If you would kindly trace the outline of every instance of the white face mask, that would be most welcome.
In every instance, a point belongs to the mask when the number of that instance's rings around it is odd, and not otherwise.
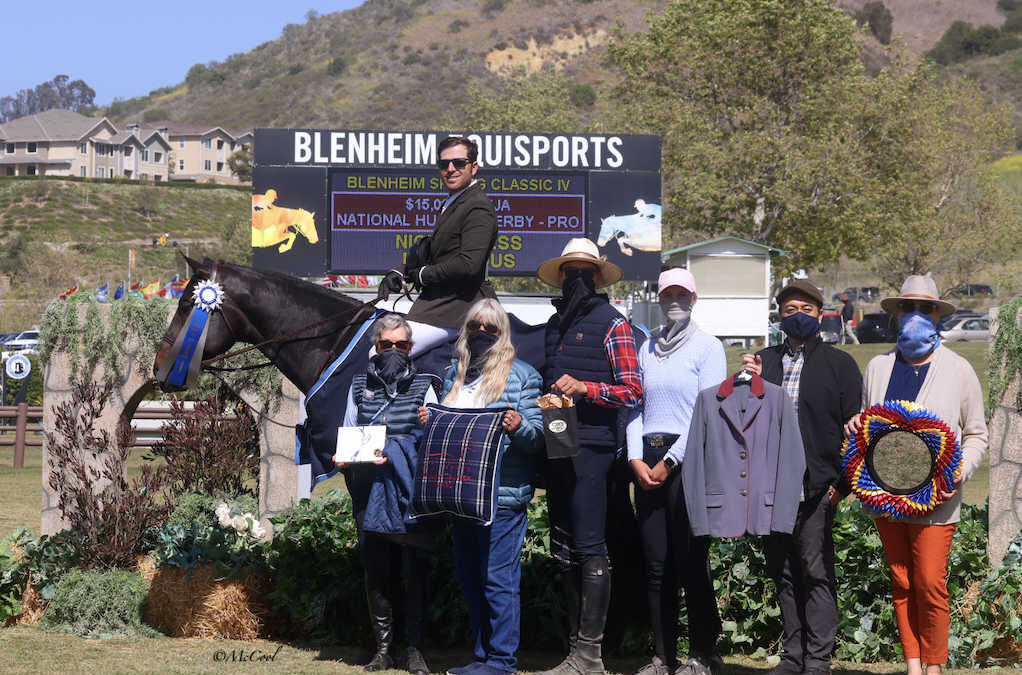
[[[675,323],[679,323],[683,327],[687,324],[691,317],[691,303],[683,303],[676,301],[660,302],[662,312],[668,320]]]

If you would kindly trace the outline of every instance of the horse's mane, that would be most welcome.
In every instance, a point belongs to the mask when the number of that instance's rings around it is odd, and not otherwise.
[[[285,273],[272,270],[258,269],[248,266],[218,261],[217,266],[222,269],[227,269],[243,277],[250,276],[279,284],[288,289],[299,291],[303,299],[316,302],[347,304],[353,306],[361,305],[361,302],[347,295]],[[207,259],[195,268],[197,275],[203,278],[208,278],[212,261]]]

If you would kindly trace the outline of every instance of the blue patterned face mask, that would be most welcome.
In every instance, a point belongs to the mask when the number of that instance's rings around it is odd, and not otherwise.
[[[902,315],[900,319],[900,331],[897,342],[898,348],[905,357],[916,359],[923,357],[933,352],[940,343],[941,338],[934,320],[929,316],[918,311]]]
[[[816,334],[820,329],[820,319],[801,312],[796,312],[782,318],[780,324],[781,330],[790,337],[795,339],[804,341]]]

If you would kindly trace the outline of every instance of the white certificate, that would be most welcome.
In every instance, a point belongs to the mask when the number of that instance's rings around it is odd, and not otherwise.
[[[384,456],[383,451],[386,439],[386,425],[373,425],[371,426],[360,426],[338,427],[338,433],[334,461],[350,463],[361,462],[373,462]]]

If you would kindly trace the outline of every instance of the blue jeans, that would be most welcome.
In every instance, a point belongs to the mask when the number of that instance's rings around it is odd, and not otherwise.
[[[454,551],[457,574],[463,590],[475,639],[474,652],[475,660],[501,671],[516,672],[516,654],[520,638],[520,581],[521,577],[520,558],[527,526],[527,511],[498,508],[491,526],[482,526],[466,519],[455,518],[453,526]]]

